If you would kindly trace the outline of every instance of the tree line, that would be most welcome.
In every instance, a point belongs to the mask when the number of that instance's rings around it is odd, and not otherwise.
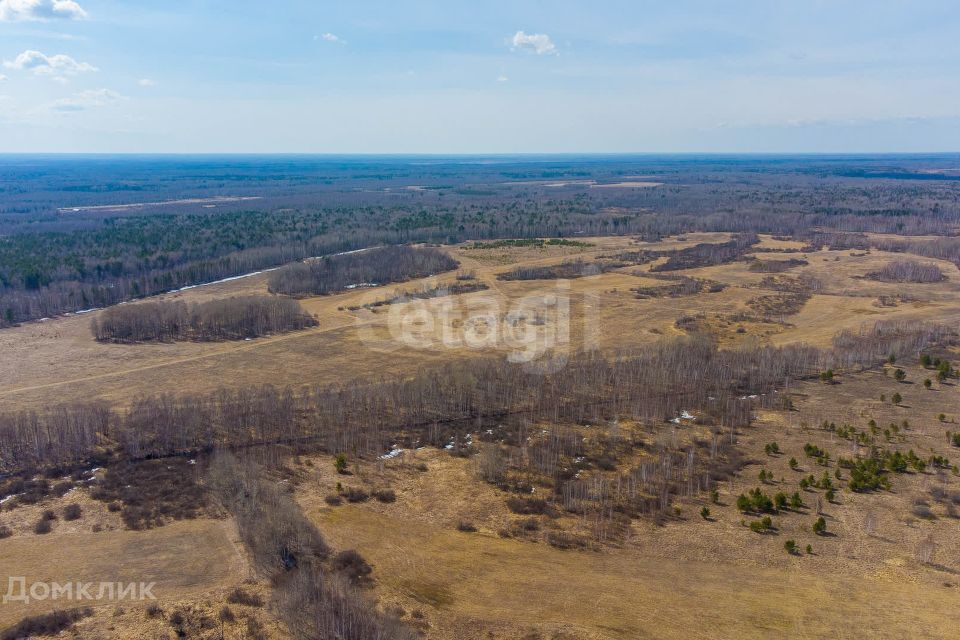
[[[943,281],[945,277],[939,266],[932,263],[924,263],[914,260],[895,260],[885,264],[880,270],[865,274],[867,278],[887,282],[931,283]]]
[[[761,403],[777,397],[772,391],[794,379],[816,375],[822,370],[874,364],[891,353],[913,356],[926,346],[951,339],[951,330],[931,325],[882,324],[858,333],[840,333],[832,349],[821,350],[802,345],[721,350],[705,337],[692,337],[658,343],[633,352],[606,357],[591,352],[572,357],[562,367],[541,369],[517,365],[500,358],[476,358],[424,370],[409,379],[358,380],[311,387],[225,389],[203,395],[160,395],[138,398],[125,410],[110,409],[102,403],[56,406],[42,412],[10,412],[0,414],[0,471],[82,462],[109,453],[134,458],[159,457],[222,448],[240,448],[267,443],[313,442],[329,450],[377,456],[396,441],[443,445],[484,423],[513,417],[557,423],[625,417],[659,423],[683,409],[710,411],[722,425],[748,424],[752,402],[743,398],[754,394]]]
[[[317,320],[305,312],[297,301],[275,296],[249,295],[189,304],[182,301],[162,301],[120,305],[108,308],[91,320],[91,330],[96,340],[104,342],[127,343],[156,341],[165,342],[182,340],[207,341],[240,340],[316,326]]]
[[[268,283],[270,292],[296,296],[325,295],[345,290],[349,288],[400,282],[412,279],[426,277],[458,268],[459,263],[444,252],[433,248],[418,248],[400,245],[377,248],[290,264],[272,273]]]

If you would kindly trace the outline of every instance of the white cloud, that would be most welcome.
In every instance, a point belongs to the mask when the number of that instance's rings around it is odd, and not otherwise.
[[[44,21],[54,19],[85,19],[87,15],[86,11],[74,0],[0,0],[0,21]]]
[[[149,78],[142,78],[137,81],[138,86],[143,87],[153,87],[158,84],[156,81]]]
[[[501,75],[496,78],[497,83],[498,82],[506,82],[510,79],[505,75]]]
[[[70,97],[57,100],[50,104],[50,109],[54,111],[63,112],[73,112],[87,110],[87,109],[107,106],[127,98],[116,92],[108,89],[97,89],[95,90],[87,90],[77,93]]]
[[[346,41],[342,39],[338,36],[329,32],[327,32],[320,35],[314,35],[314,41],[321,40],[332,43],[341,44],[346,44]]]
[[[521,30],[515,33],[511,40],[512,50],[526,50],[534,52],[538,55],[551,54],[555,55],[559,53],[555,45],[547,34],[527,34]]]
[[[74,75],[79,73],[97,71],[97,68],[87,63],[79,62],[67,55],[59,54],[48,56],[38,51],[32,50],[26,50],[20,54],[12,61],[4,61],[3,66],[10,69],[30,71],[38,75],[49,75],[53,76]]]
[[[7,80],[7,76],[0,74],[0,81],[4,81]]]

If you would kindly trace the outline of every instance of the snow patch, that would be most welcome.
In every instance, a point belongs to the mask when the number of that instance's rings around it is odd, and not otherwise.
[[[403,453],[404,449],[397,447],[397,445],[392,445],[391,449],[385,454],[379,456],[379,459],[384,460],[395,458]]]

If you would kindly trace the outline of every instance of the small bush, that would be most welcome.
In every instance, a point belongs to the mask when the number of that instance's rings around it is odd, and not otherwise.
[[[350,487],[345,490],[344,495],[348,502],[353,503],[365,502],[370,496],[364,489]]]
[[[520,528],[528,532],[538,531],[540,528],[540,521],[533,517],[524,519],[520,523]]]
[[[813,532],[818,535],[822,535],[826,533],[826,522],[823,517],[819,517],[815,522],[812,528]]]
[[[700,509],[700,514],[703,519],[708,520],[710,516],[710,509],[705,506]]]
[[[74,503],[67,505],[64,509],[64,519],[68,521],[72,521],[80,519],[82,516],[82,510],[79,504]]]
[[[335,571],[342,573],[355,582],[366,579],[372,571],[372,567],[367,563],[357,551],[353,550],[345,550],[337,554],[332,561],[332,565]]]
[[[468,521],[464,520],[460,520],[457,526],[457,529],[462,532],[470,533],[478,531],[474,524]]]
[[[339,495],[333,494],[329,494],[324,499],[326,503],[331,506],[338,506],[342,504],[343,500]]]
[[[56,520],[57,516],[53,510],[45,510],[42,515],[42,520],[52,521]]]
[[[784,544],[784,548],[788,554],[794,555],[797,551],[797,547],[796,542],[792,539],[788,539]]]
[[[508,509],[514,513],[522,515],[539,515],[547,512],[549,505],[545,500],[537,498],[531,498],[509,497],[506,502]]]
[[[580,537],[564,531],[549,531],[546,536],[546,541],[552,546],[561,550],[576,549],[581,549],[586,547],[586,541]]]
[[[373,496],[379,501],[383,503],[392,503],[396,501],[396,495],[393,489],[379,489],[373,492]]]
[[[232,610],[229,606],[223,606],[220,611],[218,615],[218,619],[222,622],[227,623],[231,623],[235,621],[236,617]]]
[[[4,539],[13,536],[13,531],[9,527],[4,525],[0,525],[0,539]]]
[[[228,594],[227,598],[227,602],[233,604],[251,607],[263,607],[263,600],[259,595],[248,592],[238,587]]]
[[[927,519],[934,519],[934,515],[929,505],[924,502],[918,502],[912,505],[912,514],[918,518]]]
[[[39,535],[49,534],[52,530],[52,525],[50,520],[43,518],[37,522],[34,527],[34,532]]]
[[[145,612],[148,618],[154,618],[159,617],[163,615],[163,610],[158,603],[152,603],[146,607]]]

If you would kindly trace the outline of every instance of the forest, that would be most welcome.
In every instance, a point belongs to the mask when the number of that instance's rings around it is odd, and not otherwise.
[[[113,304],[324,255],[385,244],[630,234],[648,240],[695,231],[764,232],[812,241],[871,232],[944,236],[927,242],[931,256],[960,261],[960,243],[953,233],[960,215],[959,181],[920,179],[932,169],[950,166],[951,157],[880,158],[668,158],[626,157],[537,160],[499,159],[486,163],[437,162],[426,166],[409,159],[279,160],[270,158],[90,160],[8,158],[0,161],[0,326]],[[543,181],[577,177],[603,182],[642,172],[656,178],[662,186],[643,189],[593,189],[584,182],[549,188]],[[229,196],[257,199],[204,205],[202,199]]]
[[[111,307],[91,321],[91,331],[96,340],[104,342],[127,343],[156,341],[167,342],[181,340],[202,341],[241,340],[317,326],[317,321],[303,310],[296,300],[274,296],[249,295],[189,304],[179,301],[142,302]]]
[[[412,279],[425,277],[456,269],[460,264],[445,253],[433,248],[415,248],[407,246],[386,246],[291,264],[272,273],[269,280],[269,292],[301,297],[311,295],[326,295],[353,288],[401,282]]]

